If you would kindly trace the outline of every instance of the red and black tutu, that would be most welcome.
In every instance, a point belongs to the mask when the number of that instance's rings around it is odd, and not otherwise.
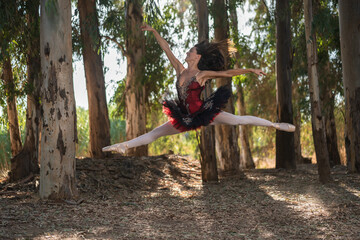
[[[206,126],[211,123],[225,105],[232,94],[230,86],[223,86],[219,88],[206,99],[201,101],[200,95],[204,87],[201,87],[194,76],[190,81],[182,86],[177,82],[178,99],[164,100],[163,103],[163,112],[168,116],[169,120],[175,128],[182,132],[196,129],[202,126]]]

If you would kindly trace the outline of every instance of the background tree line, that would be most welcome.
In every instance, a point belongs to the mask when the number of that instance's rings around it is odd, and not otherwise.
[[[166,120],[161,113],[161,99],[164,94],[172,94],[175,74],[153,36],[141,32],[140,27],[145,21],[158,30],[180,57],[184,55],[184,50],[204,39],[219,41],[230,38],[238,51],[234,54],[225,53],[227,68],[262,68],[269,74],[264,78],[248,75],[231,78],[217,79],[208,85],[204,94],[210,94],[213,86],[232,85],[234,95],[225,111],[258,116],[274,121],[294,123],[297,127],[295,134],[277,131],[274,139],[274,131],[270,129],[226,126],[206,127],[196,132],[160,139],[150,147],[152,154],[164,153],[169,150],[182,153],[191,152],[200,157],[204,181],[217,180],[218,171],[235,174],[241,169],[255,167],[253,157],[276,158],[276,168],[295,169],[297,164],[304,161],[304,156],[315,152],[321,183],[331,181],[330,167],[340,163],[341,149],[346,149],[343,160],[350,172],[360,172],[358,103],[359,95],[359,57],[355,54],[359,49],[359,36],[355,23],[359,17],[359,3],[355,1],[316,0],[268,1],[217,0],[209,1],[170,1],[161,5],[151,0],[115,0],[85,1],[30,0],[26,1],[0,1],[1,83],[1,138],[5,139],[1,146],[2,168],[11,168],[9,175],[12,182],[38,172],[40,163],[41,182],[40,195],[45,198],[71,198],[77,195],[74,180],[75,144],[79,153],[87,153],[94,158],[109,157],[100,150],[104,146],[143,134]],[[105,52],[113,48],[117,49],[127,65],[127,76],[118,82],[118,87],[110,102],[110,115],[106,99],[103,58]],[[72,73],[72,60],[75,55],[83,59],[89,106],[88,112],[75,107]],[[241,11],[235,11],[248,5],[254,12],[254,16],[250,21],[252,31],[249,36],[238,31]],[[147,145],[129,151],[128,155],[140,156],[149,154]],[[181,142],[179,138],[186,138],[187,144]]]

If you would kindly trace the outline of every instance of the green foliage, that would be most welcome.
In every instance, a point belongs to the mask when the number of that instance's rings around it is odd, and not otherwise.
[[[77,107],[76,109],[77,121],[77,132],[78,142],[76,145],[76,155],[77,157],[82,156],[89,156],[89,145],[90,141],[89,136],[89,115],[88,111],[81,107]]]

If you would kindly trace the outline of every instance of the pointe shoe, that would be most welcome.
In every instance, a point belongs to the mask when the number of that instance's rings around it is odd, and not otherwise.
[[[276,128],[278,130],[289,132],[294,132],[295,130],[295,126],[291,124],[287,123],[274,123],[274,128]]]
[[[117,144],[116,144],[102,148],[102,151],[105,152],[110,152],[114,151],[122,154],[126,154],[125,153],[128,148],[127,144],[121,143]]]

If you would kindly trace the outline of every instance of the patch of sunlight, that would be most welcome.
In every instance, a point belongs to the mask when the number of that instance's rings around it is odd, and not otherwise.
[[[343,183],[340,183],[339,186],[343,187],[345,190],[354,195],[358,197],[360,197],[360,190],[354,188]]]
[[[307,219],[308,218],[316,216],[320,217],[327,217],[331,215],[327,208],[321,200],[315,197],[310,193],[304,193],[302,194],[285,191],[278,191],[275,187],[263,186],[258,187],[261,189],[269,196],[274,200],[284,202],[287,206],[289,208],[301,214],[301,216]]]
[[[0,169],[0,183],[7,180],[8,179],[8,175],[9,169],[3,168],[5,169]]]
[[[273,239],[275,237],[273,232],[270,231],[261,226],[260,226],[256,229],[258,230],[260,235],[262,239]]]

